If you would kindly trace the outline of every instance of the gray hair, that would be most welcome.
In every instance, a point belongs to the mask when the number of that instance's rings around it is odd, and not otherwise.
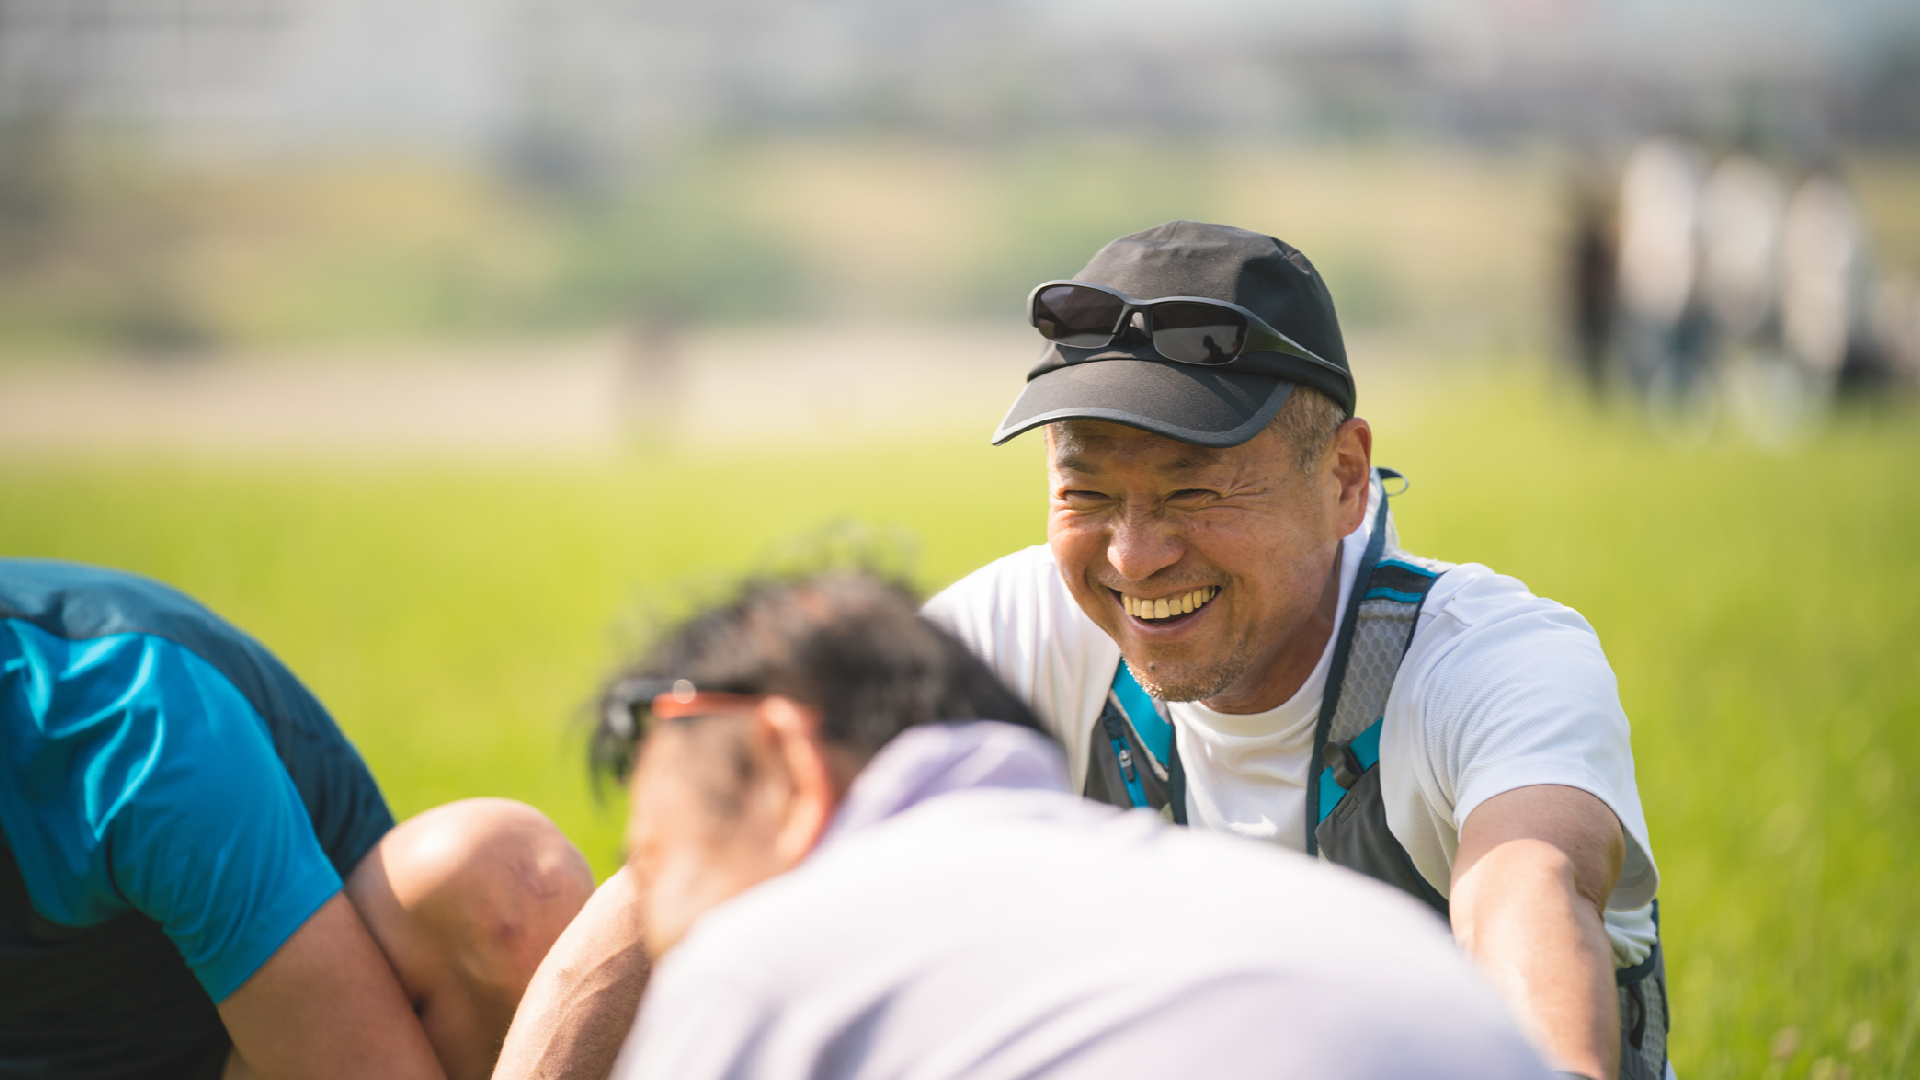
[[[1349,413],[1325,394],[1305,385],[1296,385],[1286,401],[1270,423],[1269,428],[1277,431],[1294,449],[1296,466],[1302,474],[1309,476],[1314,474],[1337,429],[1349,418]]]

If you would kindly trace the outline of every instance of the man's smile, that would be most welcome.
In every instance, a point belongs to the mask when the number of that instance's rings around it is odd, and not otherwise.
[[[1167,623],[1193,613],[1206,606],[1220,591],[1219,586],[1203,586],[1196,589],[1158,598],[1138,597],[1110,589],[1126,613],[1144,622]]]

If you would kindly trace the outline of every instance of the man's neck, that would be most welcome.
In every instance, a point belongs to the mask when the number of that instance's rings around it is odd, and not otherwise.
[[[1343,541],[1337,548],[1318,603],[1310,616],[1282,646],[1274,659],[1258,672],[1251,672],[1223,693],[1204,700],[1202,704],[1216,712],[1231,715],[1244,715],[1269,711],[1291,700],[1314,671],[1335,629],[1345,545]]]

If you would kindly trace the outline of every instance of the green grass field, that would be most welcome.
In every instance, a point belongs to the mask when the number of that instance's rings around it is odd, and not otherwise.
[[[1920,693],[1913,653],[1920,640],[1920,485],[1902,463],[1920,459],[1920,421],[1905,413],[1850,417],[1788,455],[1723,441],[1681,445],[1554,395],[1532,376],[1493,372],[1453,380],[1410,375],[1362,409],[1379,425],[1377,461],[1408,471],[1415,484],[1396,509],[1408,548],[1443,559],[1486,562],[1583,611],[1603,636],[1634,725],[1639,777],[1662,876],[1678,1069],[1686,1080],[1744,1077],[1909,1077],[1920,1073]],[[654,448],[598,463],[196,461],[153,456],[0,460],[0,552],[104,562],[157,576],[193,592],[274,647],[334,709],[403,815],[455,797],[494,793],[528,800],[556,817],[604,874],[618,861],[620,801],[594,802],[582,766],[582,709],[600,674],[632,644],[634,615],[751,564],[775,542],[845,517],[910,531],[918,540],[917,578],[931,588],[1043,534],[1037,441],[992,451],[981,437],[931,436],[918,442],[826,449],[784,446],[700,452]]]

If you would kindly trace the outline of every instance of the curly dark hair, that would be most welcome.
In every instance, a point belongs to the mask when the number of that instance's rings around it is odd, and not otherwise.
[[[821,712],[824,738],[865,761],[906,727],[988,718],[1045,732],[1030,708],[957,638],[923,617],[909,588],[862,571],[837,570],[800,577],[756,576],[739,583],[730,598],[694,614],[664,635],[643,660],[613,677],[603,689],[591,755],[596,768],[623,780],[630,771],[641,733],[633,710],[682,679],[707,692],[784,695]]]

